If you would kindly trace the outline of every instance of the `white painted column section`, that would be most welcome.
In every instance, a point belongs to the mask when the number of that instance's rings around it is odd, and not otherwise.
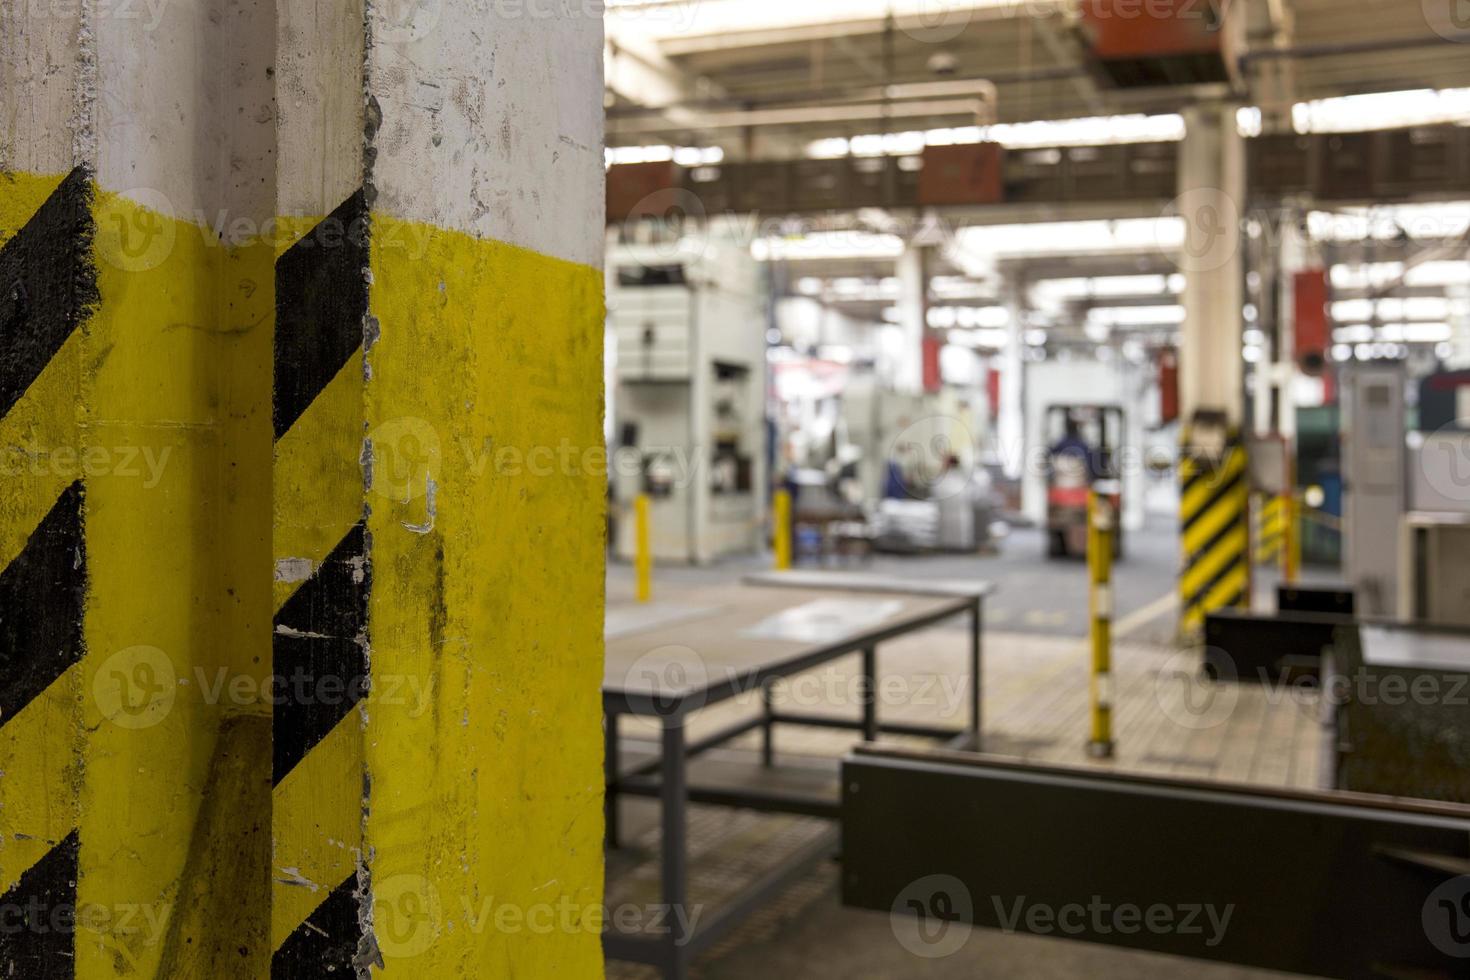
[[[1294,439],[1297,431],[1296,401],[1296,382],[1297,370],[1295,332],[1295,274],[1306,267],[1310,256],[1295,214],[1291,214],[1280,224],[1279,273],[1282,283],[1280,306],[1280,341],[1277,353],[1277,367],[1276,382],[1281,392],[1278,408],[1277,431],[1289,440]]]
[[[1240,221],[1245,199],[1245,145],[1237,130],[1235,105],[1213,104],[1186,108],[1186,136],[1181,145],[1178,210],[1187,225],[1179,264],[1186,277],[1184,300],[1186,315],[1180,354],[1181,410],[1186,422],[1201,410],[1224,412],[1232,425],[1243,422],[1243,360],[1241,350],[1243,291],[1243,261]]]
[[[1014,480],[1022,475],[1025,458],[1025,425],[1023,403],[1023,383],[1024,373],[1023,352],[1026,305],[1018,292],[1008,298],[1007,344],[999,359],[999,369],[1001,373],[996,425],[998,446],[1005,475]]]
[[[1452,312],[1450,321],[1452,329],[1452,347],[1450,355],[1446,360],[1446,366],[1452,370],[1462,370],[1470,367],[1470,286],[1457,286],[1448,291],[1452,304]]]
[[[897,390],[916,394],[923,390],[923,340],[927,331],[929,247],[910,243],[899,259],[897,273],[900,291],[898,306],[900,327],[903,331],[903,345],[895,376]]]

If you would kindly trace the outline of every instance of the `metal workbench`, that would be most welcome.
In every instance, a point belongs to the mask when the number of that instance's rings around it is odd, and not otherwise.
[[[773,765],[773,730],[780,725],[803,725],[854,730],[870,743],[886,733],[935,738],[957,748],[980,746],[983,602],[994,589],[987,583],[910,583],[878,577],[806,572],[759,576],[688,605],[648,611],[616,610],[610,613],[603,694],[606,740],[606,811],[608,847],[619,845],[618,800],[625,794],[659,799],[661,832],[661,903],[668,909],[684,908],[689,900],[687,809],[690,802],[837,819],[839,798],[746,788],[690,785],[689,760],[756,729],[763,732],[763,762]],[[969,723],[965,729],[884,722],[876,710],[880,644],[960,616],[969,617]],[[671,916],[661,935],[604,933],[604,947],[608,957],[654,965],[670,980],[686,978],[692,957],[715,942],[741,919],[819,860],[836,853],[836,826],[783,863],[779,869],[703,920],[691,934],[683,935],[682,917]],[[862,657],[861,717],[852,719],[778,711],[770,698],[771,684],[852,654]],[[763,696],[763,712],[694,741],[686,737],[688,719],[699,710],[757,689]],[[657,759],[624,769],[620,764],[619,719],[625,714],[656,720],[661,731]]]

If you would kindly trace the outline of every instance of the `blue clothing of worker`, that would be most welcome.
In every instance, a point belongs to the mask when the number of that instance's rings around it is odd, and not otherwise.
[[[1053,459],[1065,455],[1080,459],[1085,467],[1089,481],[1097,481],[1101,476],[1098,464],[1097,454],[1080,436],[1069,433],[1051,447],[1050,454]]]

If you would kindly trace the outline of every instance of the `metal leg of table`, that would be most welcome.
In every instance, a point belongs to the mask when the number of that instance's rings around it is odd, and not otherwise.
[[[605,715],[605,846],[609,849],[615,849],[620,846],[619,823],[619,790],[618,786],[620,753],[619,722],[620,715],[616,712],[607,711]]]
[[[762,762],[764,767],[769,768],[774,767],[774,741],[775,713],[773,698],[774,681],[767,681],[762,685],[761,692],[763,713],[762,734]]]
[[[983,718],[982,713],[982,668],[983,662],[982,639],[982,602],[977,599],[971,611],[970,660],[970,716],[974,750],[980,751],[982,747]]]
[[[871,743],[879,739],[879,725],[877,709],[877,682],[876,647],[871,646],[862,650],[862,729],[864,740]]]
[[[664,966],[664,980],[686,980],[689,966],[689,942],[694,937],[684,935],[682,923],[688,922],[687,769],[684,723],[682,719],[665,720],[662,737],[661,854],[662,896],[667,926],[667,956]]]

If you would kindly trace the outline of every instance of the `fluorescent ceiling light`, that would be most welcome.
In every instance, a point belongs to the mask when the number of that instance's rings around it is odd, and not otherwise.
[[[969,252],[978,266],[990,266],[998,258],[1152,250],[1167,252],[1177,249],[1183,242],[1184,222],[1178,217],[1149,218],[978,226],[959,229],[954,236],[961,252]]]
[[[1440,90],[1424,89],[1346,96],[1299,103],[1292,107],[1293,127],[1300,133],[1348,132],[1444,123],[1462,123],[1470,119],[1470,88]]]
[[[1186,315],[1185,308],[1181,305],[1146,307],[1095,307],[1088,312],[1088,325],[1095,323],[1110,326],[1148,326],[1182,324]]]
[[[757,239],[751,245],[752,256],[758,261],[795,261],[852,258],[885,258],[896,259],[903,254],[904,244],[898,236],[857,231],[815,233],[799,237],[772,237]]]
[[[1308,216],[1309,233],[1314,240],[1354,243],[1369,239],[1394,242],[1406,234],[1414,240],[1447,240],[1463,236],[1470,227],[1470,202],[1461,201],[1430,204],[1410,204],[1386,206],[1345,208],[1335,212],[1312,211]]]

